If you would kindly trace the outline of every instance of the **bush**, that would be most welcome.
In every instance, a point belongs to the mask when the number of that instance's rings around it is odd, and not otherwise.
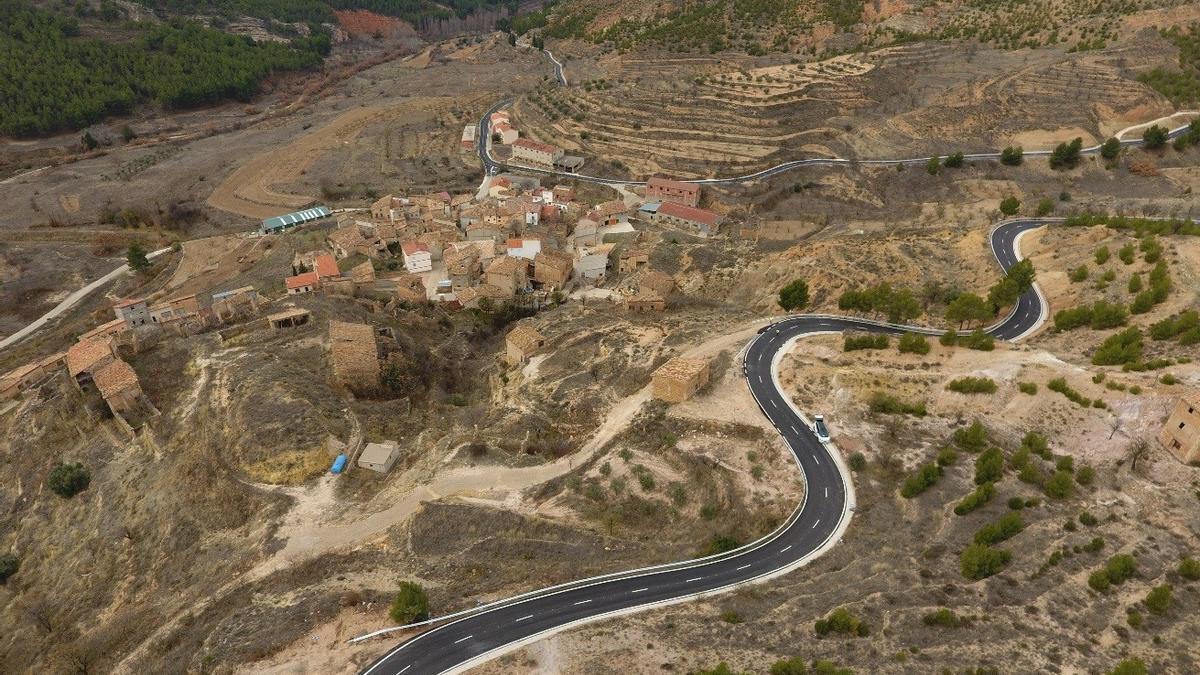
[[[1095,470],[1090,466],[1085,465],[1078,469],[1075,474],[1075,480],[1079,485],[1086,486],[1093,484],[1095,477]]]
[[[948,155],[943,162],[944,166],[948,168],[960,168],[963,166],[965,159],[964,153],[960,152],[955,152],[955,153]]]
[[[1038,384],[1031,382],[1019,382],[1017,386],[1020,392],[1029,395],[1036,395],[1038,388]]]
[[[1147,675],[1148,671],[1144,662],[1138,658],[1127,658],[1119,663],[1111,672],[1110,675]]]
[[[978,377],[964,376],[951,381],[946,385],[946,389],[955,392],[965,394],[978,394],[983,393],[989,394],[997,392],[997,385],[991,378],[985,377]]]
[[[910,403],[901,401],[895,397],[880,391],[873,394],[869,402],[869,410],[875,414],[905,414],[923,418],[927,413],[925,402]]]
[[[889,343],[889,339],[887,335],[879,334],[862,334],[860,335],[848,334],[844,338],[844,351],[847,352],[859,350],[876,349],[883,349],[887,347]]]
[[[1008,146],[1000,153],[1000,162],[1005,165],[1012,166],[1017,166],[1021,164],[1023,160],[1023,149],[1019,146]]]
[[[1130,607],[1127,611],[1127,624],[1134,629],[1139,628],[1143,623],[1143,617],[1141,613]]]
[[[1083,510],[1078,517],[1078,521],[1083,525],[1089,527],[1094,527],[1100,522],[1096,517],[1089,512]]]
[[[814,626],[816,634],[823,637],[831,633],[839,633],[863,638],[869,634],[868,626],[855,617],[844,607],[839,607],[824,618],[816,621]]]
[[[1119,155],[1122,147],[1120,141],[1114,137],[1109,137],[1102,146],[1100,152],[1101,156],[1107,160],[1113,160]]]
[[[14,554],[10,553],[6,553],[0,556],[0,585],[5,584],[7,580],[19,570],[20,564],[20,559]]]
[[[1087,582],[1089,587],[1098,592],[1103,592],[1107,590],[1111,587],[1111,581],[1104,569],[1093,571],[1088,577]]]
[[[1042,435],[1036,432],[1031,431],[1026,433],[1022,440],[1022,447],[1027,448],[1033,453],[1038,455],[1048,460],[1050,459],[1050,453],[1047,439]]]
[[[979,420],[975,420],[971,425],[959,429],[954,432],[953,437],[955,445],[964,450],[970,452],[979,452],[986,446],[987,440],[987,430]]]
[[[936,461],[938,465],[944,467],[952,465],[956,463],[958,458],[958,453],[952,447],[945,447],[940,450],[937,456]]]
[[[1111,557],[1107,562],[1104,569],[1108,575],[1110,580],[1114,585],[1118,585],[1135,576],[1137,572],[1137,565],[1136,560],[1132,555],[1126,554],[1119,554]]]
[[[999,209],[1002,214],[1008,216],[1014,215],[1019,212],[1020,202],[1016,197],[1009,196],[1000,201]]]
[[[939,343],[945,346],[955,346],[958,341],[958,336],[957,332],[954,328],[950,328],[943,333],[939,338]]]
[[[797,279],[782,288],[779,292],[779,304],[784,310],[789,311],[801,309],[806,306],[809,300],[809,290],[806,281],[802,279]]]
[[[1168,139],[1168,130],[1161,126],[1156,124],[1146,129],[1143,135],[1143,143],[1145,148],[1151,150],[1159,149],[1165,146]]]
[[[1180,563],[1177,570],[1178,574],[1186,580],[1191,581],[1200,580],[1200,561],[1190,557],[1185,557]]]
[[[47,479],[47,485],[54,493],[64,498],[70,498],[88,488],[90,484],[90,473],[81,463],[57,464],[51,470]]]
[[[389,616],[397,625],[404,625],[425,620],[429,614],[428,600],[425,590],[417,583],[404,581],[399,584],[399,589],[389,610]]]
[[[949,627],[957,627],[962,624],[962,620],[951,610],[947,608],[941,608],[935,611],[926,614],[922,617],[922,621],[926,626]]]
[[[995,493],[994,483],[988,482],[979,486],[972,492],[965,496],[954,508],[954,513],[961,516],[970,513],[984,505],[994,497]]]
[[[777,661],[771,666],[770,675],[806,675],[807,669],[803,657],[793,657],[789,659],[781,659]]]
[[[1007,505],[1010,510],[1018,511],[1025,508],[1025,501],[1023,498],[1014,496],[1007,500]]]
[[[975,463],[975,473],[974,480],[977,485],[998,481],[1003,476],[1004,460],[1002,450],[994,447],[987,450],[978,456]]]
[[[1136,327],[1132,327],[1115,334],[1104,340],[1092,357],[1092,364],[1097,365],[1121,365],[1127,363],[1135,363],[1141,360],[1142,352],[1142,335],[1140,329]]]
[[[1004,568],[1011,561],[1011,553],[1006,550],[993,548],[987,545],[974,543],[968,546],[960,556],[960,570],[964,577],[973,580],[980,580],[992,576]]]
[[[942,469],[935,462],[921,466],[916,472],[905,479],[900,491],[901,496],[910,499],[919,495],[937,483],[942,474]]]
[[[1132,244],[1127,244],[1118,250],[1118,257],[1124,265],[1129,265],[1134,263],[1136,253],[1135,248]]]
[[[716,534],[711,537],[709,542],[703,551],[703,555],[707,556],[716,555],[732,551],[740,547],[741,543],[736,537],[726,534]]]
[[[1036,215],[1040,217],[1049,215],[1054,209],[1055,204],[1053,200],[1047,197],[1039,200],[1036,209]]]
[[[1079,163],[1082,146],[1082,139],[1078,137],[1068,143],[1060,143],[1052,152],[1049,159],[1050,167],[1054,169],[1067,169],[1074,168]]]
[[[1092,402],[1067,384],[1066,379],[1062,377],[1058,377],[1051,380],[1047,383],[1047,388],[1061,394],[1073,402],[1082,407],[1090,407]]]
[[[992,545],[1009,539],[1024,530],[1024,522],[1019,512],[1011,511],[1002,516],[999,520],[983,527],[977,531],[974,537],[974,542],[978,544]]]
[[[1172,587],[1168,584],[1163,584],[1153,588],[1147,595],[1145,599],[1146,608],[1152,613],[1157,614],[1162,614],[1169,610],[1172,599]]]
[[[855,452],[850,455],[848,459],[848,464],[851,469],[856,472],[860,472],[866,468],[867,462],[865,456],[860,452]]]
[[[1099,246],[1094,253],[1094,260],[1097,265],[1103,265],[1110,259],[1110,249],[1106,246]]]
[[[739,613],[733,610],[725,610],[720,614],[720,618],[723,622],[731,624],[738,624],[743,623],[743,619]]]
[[[1070,471],[1059,470],[1043,484],[1043,489],[1046,495],[1055,499],[1064,499],[1070,497],[1074,491],[1074,486],[1072,474]]]
[[[922,335],[914,333],[906,333],[900,337],[898,348],[900,353],[910,353],[922,355],[928,354],[931,348],[927,339]]]
[[[982,329],[976,329],[968,336],[960,341],[970,349],[982,351],[992,351],[994,348],[994,338],[990,335],[984,333]]]
[[[1078,283],[1086,280],[1089,275],[1089,268],[1085,265],[1080,265],[1080,266],[1069,271],[1068,276],[1070,281],[1074,283]]]

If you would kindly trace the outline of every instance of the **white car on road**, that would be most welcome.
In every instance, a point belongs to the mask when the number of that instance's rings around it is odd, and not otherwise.
[[[822,443],[826,443],[830,442],[830,437],[829,432],[822,415],[816,415],[813,420],[812,429],[818,440]]]

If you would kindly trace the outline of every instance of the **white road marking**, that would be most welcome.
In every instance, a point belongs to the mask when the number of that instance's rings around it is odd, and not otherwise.
[[[515,620],[515,622],[520,622],[531,618],[535,615],[526,615]]]
[[[691,582],[700,580],[704,577],[696,577],[694,578],[688,579],[684,582],[687,583],[691,583]]]
[[[776,400],[772,400],[772,406],[777,409],[778,409],[778,404]]]
[[[633,589],[632,593],[639,593],[648,590],[648,588],[642,588],[634,590]]]
[[[813,455],[814,461],[818,464],[820,464],[819,460],[816,455]]]
[[[410,669],[412,664],[410,664],[398,672],[401,673],[401,674],[405,672]]]
[[[782,553],[786,552],[792,548],[792,545],[789,545],[781,550],[780,552]]]
[[[817,519],[814,523],[812,527],[812,529],[816,529],[820,522],[820,519]]]
[[[828,495],[828,487],[825,487],[824,490],[824,495],[827,499]]]
[[[588,600],[584,600],[574,603],[576,606],[586,604],[591,602],[592,600],[590,599],[586,599]]]
[[[454,641],[454,644],[457,644],[469,639],[473,638],[473,634],[472,634],[458,640]]]
[[[750,567],[752,565],[749,564],[738,567],[735,571],[738,571],[743,570]]]
[[[761,375],[761,373],[758,377],[758,381],[761,385],[763,383],[763,379]]]

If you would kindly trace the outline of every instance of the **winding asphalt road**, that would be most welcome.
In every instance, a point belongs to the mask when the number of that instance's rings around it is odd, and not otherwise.
[[[918,332],[937,336],[941,331],[922,327],[893,325],[858,318],[799,314],[766,326],[745,350],[743,373],[759,407],[783,437],[792,452],[805,482],[804,500],[783,525],[767,537],[723,555],[603,576],[539,591],[489,605],[402,642],[362,672],[369,675],[432,674],[459,672],[522,645],[579,624],[644,609],[676,603],[750,583],[764,581],[802,566],[835,544],[847,525],[854,505],[853,489],[838,450],[817,440],[806,417],[790,401],[778,383],[778,362],[796,340],[816,333],[856,330],[890,334]],[[1048,312],[1036,285],[1024,293],[1008,316],[986,330],[1001,339],[1020,339],[1037,328]],[[1001,268],[1007,270],[1020,259],[1018,246],[1021,235],[1053,219],[1025,219],[1002,222],[991,233],[991,245]]]

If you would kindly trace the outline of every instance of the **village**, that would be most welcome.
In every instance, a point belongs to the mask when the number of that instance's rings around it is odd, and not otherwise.
[[[64,371],[84,398],[87,413],[112,421],[132,437],[161,413],[145,393],[129,361],[163,341],[215,330],[223,342],[259,330],[279,332],[313,326],[317,321],[302,301],[310,294],[391,311],[427,304],[450,312],[516,307],[524,317],[569,300],[600,302],[631,313],[666,312],[677,289],[674,277],[650,265],[650,247],[661,236],[705,238],[717,235],[724,218],[716,212],[699,207],[703,191],[695,184],[655,176],[639,193],[624,191],[623,198],[591,204],[578,198],[576,186],[560,183],[545,188],[537,178],[506,173],[489,177],[479,194],[384,195],[367,208],[336,213],[320,205],[263,220],[256,231],[237,237],[253,241],[253,248],[271,248],[271,239],[303,232],[323,246],[294,254],[289,274],[270,287],[243,285],[175,295],[162,288],[149,297],[120,298],[111,304],[112,319],[81,334],[69,348],[13,369],[0,377],[0,401],[15,399]],[[378,389],[385,369],[399,349],[388,329],[330,319],[322,327],[335,386],[350,394]],[[686,400],[708,381],[708,362],[677,357],[657,369],[653,384],[655,396],[670,403]],[[517,368],[546,348],[546,338],[527,320],[508,329],[500,362]],[[349,463],[387,473],[399,454],[394,442],[366,444],[353,459],[339,453],[330,469],[339,474]],[[496,137],[508,141],[515,160],[536,143],[519,139],[503,111],[491,116]],[[464,150],[475,141],[470,127],[463,135]],[[546,158],[528,154],[531,165]],[[216,261],[201,261],[201,266],[216,267]]]

